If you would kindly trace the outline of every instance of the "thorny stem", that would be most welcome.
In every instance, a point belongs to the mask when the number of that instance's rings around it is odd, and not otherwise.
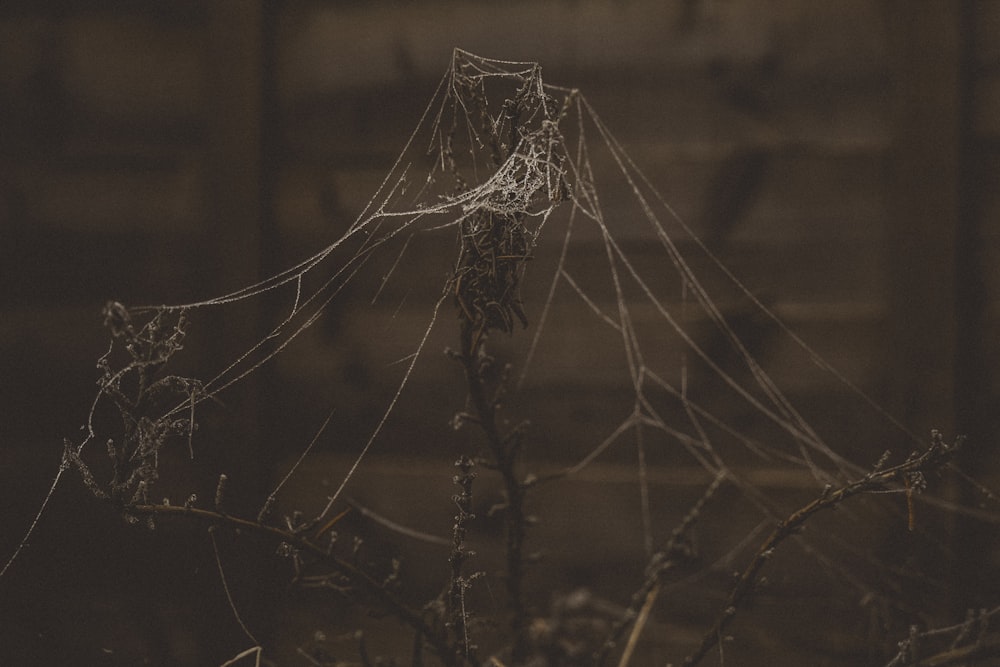
[[[424,636],[447,665],[453,665],[453,651],[449,651],[449,643],[443,633],[434,630],[415,612],[398,599],[381,583],[354,565],[333,555],[324,547],[317,544],[301,533],[216,511],[187,506],[144,504],[135,504],[124,507],[128,514],[138,516],[172,516],[196,518],[210,522],[214,525],[226,525],[236,530],[245,530],[268,537],[287,544],[302,552],[310,554],[331,567],[378,602],[387,611],[411,627],[420,635]]]
[[[464,572],[464,563],[475,553],[467,549],[465,542],[468,522],[474,518],[472,511],[473,504],[472,487],[476,475],[473,471],[474,463],[468,456],[462,456],[455,463],[460,472],[454,476],[454,481],[461,489],[460,493],[453,496],[457,509],[453,531],[452,547],[448,562],[451,566],[451,575],[446,599],[447,621],[455,637],[458,652],[457,661],[465,661],[475,665],[474,647],[470,640],[468,625],[468,616],[465,605],[465,594],[475,576],[467,576]]]
[[[945,444],[939,431],[932,431],[931,443],[928,449],[919,455],[913,455],[903,463],[884,469],[879,465],[864,477],[835,490],[828,486],[818,498],[794,512],[778,524],[757,550],[750,562],[739,576],[720,614],[712,626],[704,634],[699,648],[684,660],[683,667],[691,667],[699,663],[722,639],[725,631],[736,615],[739,608],[753,592],[759,573],[781,542],[800,531],[806,521],[815,514],[823,510],[833,508],[848,498],[859,494],[897,485],[910,473],[922,472],[937,468],[944,464],[961,445],[963,438],[958,438],[952,447]]]
[[[526,634],[527,616],[522,590],[524,563],[523,549],[527,521],[524,510],[524,502],[528,484],[519,479],[516,471],[521,435],[517,428],[505,436],[501,435],[496,423],[497,402],[488,395],[488,379],[484,376],[483,357],[485,338],[481,328],[466,318],[461,319],[461,360],[465,372],[469,393],[479,425],[486,437],[490,451],[494,459],[492,463],[501,475],[504,483],[504,513],[506,568],[506,586],[511,614],[511,630],[513,634],[512,658],[516,665],[526,657],[528,651]]]
[[[634,623],[628,646],[632,646],[642,628],[640,620],[648,617],[649,610],[659,593],[663,579],[672,570],[681,563],[688,560],[693,556],[692,549],[686,541],[689,530],[700,517],[704,507],[714,495],[726,477],[725,473],[720,473],[674,529],[665,545],[650,557],[645,570],[645,579],[639,589],[633,595],[630,605],[617,623],[613,625],[609,634],[601,648],[595,653],[594,662],[598,665],[604,664],[611,652],[618,644],[627,628]],[[629,651],[628,647],[620,664],[628,664],[625,658]]]

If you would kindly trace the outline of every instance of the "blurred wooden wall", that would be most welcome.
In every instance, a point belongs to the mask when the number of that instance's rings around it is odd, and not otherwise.
[[[191,301],[222,293],[268,275],[337,237],[367,202],[418,119],[456,45],[486,57],[539,61],[549,82],[579,87],[673,206],[776,313],[855,382],[921,434],[931,427],[968,433],[975,444],[968,461],[996,483],[995,459],[1000,279],[1000,3],[994,0],[803,3],[796,0],[464,2],[238,1],[12,2],[0,6],[0,495],[4,559],[43,495],[60,456],[62,437],[72,437],[86,416],[95,376],[93,364],[106,345],[98,311],[109,297],[131,304]],[[17,646],[27,657],[44,645],[60,656],[78,656],[102,649],[95,636],[55,636],[87,608],[52,584],[45,550],[87,539],[87,529],[38,538],[10,599],[31,599],[28,621],[13,623],[16,610],[4,601],[0,647]],[[371,342],[366,319],[348,320],[246,390],[258,417],[310,402],[311,390],[353,386],[358,346]],[[144,633],[119,641],[120,651],[174,656],[173,665],[223,659],[205,650],[196,628],[181,638]],[[280,436],[250,417],[242,439],[259,464],[245,475],[261,484],[282,454],[267,447]],[[275,314],[267,300],[224,326],[219,346],[253,340]],[[957,526],[955,540],[980,540],[968,572],[997,567],[997,553],[975,528]],[[124,584],[104,616],[135,615]],[[58,560],[66,586],[84,576],[64,553]],[[76,522],[69,490],[53,524]],[[824,388],[796,385],[795,392],[808,398]],[[100,562],[103,544],[80,549]],[[400,315],[418,317],[420,303]]]

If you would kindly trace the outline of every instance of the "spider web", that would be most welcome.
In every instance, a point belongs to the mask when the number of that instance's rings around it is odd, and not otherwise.
[[[369,300],[375,311],[393,314],[369,341],[380,358],[367,360],[394,375],[359,447],[314,521],[329,521],[359,469],[380,446],[387,426],[411,395],[411,385],[422,370],[443,364],[439,350],[455,338],[456,315],[463,314],[490,343],[491,352],[514,363],[509,389],[512,409],[536,421],[531,407],[550,400],[572,402],[597,385],[615,387],[615,398],[600,407],[600,420],[584,428],[594,439],[584,442],[572,425],[539,425],[538,440],[555,451],[533,455],[544,477],[573,479],[603,460],[633,461],[639,533],[647,556],[670,532],[654,520],[652,479],[665,469],[687,470],[693,485],[706,490],[722,478],[736,487],[754,510],[731,532],[741,538],[718,547],[713,565],[695,576],[726,570],[759,539],[761,528],[790,511],[748,472],[756,466],[807,472],[812,493],[864,474],[886,445],[878,439],[865,450],[870,457],[852,461],[858,451],[830,441],[775,380],[824,381],[853,409],[880,420],[906,452],[921,443],[789,329],[707,248],[646,178],[580,91],[543,82],[539,64],[486,59],[456,49],[451,65],[398,158],[360,214],[339,238],[310,257],[268,279],[221,296],[185,304],[108,309],[115,352],[121,330],[141,341],[198,313],[276,294],[286,306],[270,334],[199,379],[176,378],[162,388],[173,400],[152,421],[173,426],[162,437],[186,438],[194,456],[201,445],[193,424],[199,411],[312,333],[324,314]],[[90,441],[104,438],[92,418],[130,370],[163,362],[181,345],[177,344],[115,370],[109,362],[82,441],[73,444],[64,470],[83,456]],[[827,571],[866,592],[878,588],[838,560],[865,561],[874,557],[844,541],[824,540],[821,547],[802,540],[803,547]],[[793,351],[795,360],[771,370],[753,348],[763,329]],[[145,493],[156,478],[157,448],[141,453],[145,472],[121,483],[124,496]],[[724,313],[746,310],[760,315],[749,336]],[[401,311],[424,313],[417,332],[392,325]],[[268,500],[272,501],[319,439],[318,434]],[[552,442],[568,432],[577,433],[572,442]]]

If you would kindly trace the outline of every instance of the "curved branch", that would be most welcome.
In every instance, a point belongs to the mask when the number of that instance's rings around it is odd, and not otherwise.
[[[137,516],[188,517],[252,532],[292,546],[315,557],[335,570],[372,597],[387,611],[424,636],[444,661],[453,654],[445,637],[431,628],[418,613],[412,610],[376,580],[359,568],[333,555],[305,535],[274,526],[212,510],[183,506],[147,504],[125,505],[124,512]]]
[[[939,432],[933,430],[930,447],[920,455],[913,455],[904,462],[886,469],[882,469],[886,456],[877,464],[874,470],[860,479],[833,491],[829,485],[818,498],[794,512],[778,524],[757,550],[750,562],[740,575],[721,612],[711,627],[704,634],[699,648],[681,663],[686,667],[692,667],[698,663],[721,641],[724,632],[753,589],[760,571],[772,555],[775,548],[786,539],[799,531],[809,518],[820,511],[832,508],[854,495],[899,486],[908,479],[907,475],[935,469],[945,464],[963,442],[962,438],[957,439],[953,446],[946,445]]]

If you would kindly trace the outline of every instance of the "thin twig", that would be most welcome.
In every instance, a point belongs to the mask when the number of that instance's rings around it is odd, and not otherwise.
[[[627,642],[624,650],[618,664],[618,667],[627,667],[634,652],[636,646],[649,617],[651,610],[655,603],[660,591],[660,586],[658,582],[647,594],[645,602],[641,608]]]
[[[645,569],[645,578],[641,586],[633,595],[629,606],[621,616],[619,621],[613,625],[601,648],[595,653],[594,664],[602,665],[616,646],[626,630],[634,621],[635,625],[626,646],[626,653],[630,652],[629,645],[638,640],[642,628],[637,626],[645,623],[658,594],[664,576],[680,562],[691,557],[691,549],[683,543],[690,529],[699,518],[704,507],[714,495],[726,477],[725,472],[720,472],[674,529],[663,547],[651,555]]]
[[[891,663],[893,667],[946,667],[952,665],[988,664],[982,659],[1000,656],[1000,641],[994,640],[990,641],[980,642],[957,648],[951,648],[935,654],[913,661],[909,660]]]
[[[255,667],[260,667],[262,652],[262,648],[258,645],[245,650],[218,666],[221,667],[231,667],[239,662],[244,658],[255,655]]]
[[[223,525],[261,535],[289,545],[318,559],[335,570],[376,600],[381,607],[426,637],[431,645],[445,660],[450,652],[446,638],[439,632],[431,628],[418,613],[409,608],[379,582],[354,565],[329,553],[326,548],[315,543],[302,534],[274,526],[239,517],[210,510],[189,506],[140,504],[127,506],[124,511],[135,516],[185,517],[207,521],[215,525]]]

